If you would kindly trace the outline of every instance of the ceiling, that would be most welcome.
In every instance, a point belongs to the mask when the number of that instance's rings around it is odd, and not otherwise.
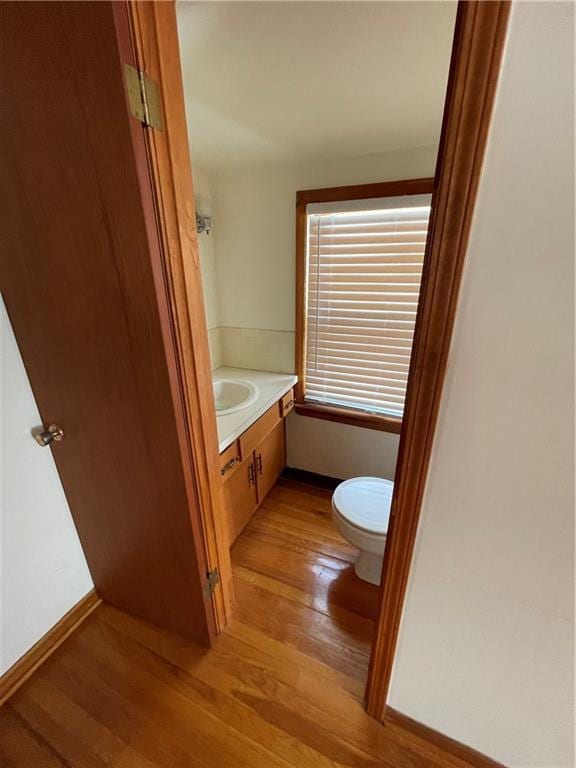
[[[385,0],[373,2],[178,2],[177,11],[191,151],[195,162],[205,169],[221,170],[234,166],[320,161],[432,144],[438,142],[456,10],[456,2],[392,2]]]

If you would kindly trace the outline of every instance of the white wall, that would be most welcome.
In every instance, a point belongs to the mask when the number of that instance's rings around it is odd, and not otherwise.
[[[238,169],[211,177],[215,217],[214,235],[218,290],[220,300],[222,359],[225,365],[290,373],[295,371],[294,351],[295,295],[295,208],[296,192],[301,189],[364,183],[430,176],[434,175],[437,147],[430,146],[321,163],[277,165]],[[393,478],[397,455],[398,439],[396,435],[327,422],[303,416],[291,415],[287,430],[288,466],[340,478],[362,475],[374,475]]]
[[[292,411],[287,420],[287,463],[289,467],[301,469],[334,478],[345,479],[364,475],[382,477],[393,480],[395,472],[399,439],[399,435],[298,415]]]
[[[0,674],[4,672],[37,641],[77,602],[92,589],[92,582],[50,450],[37,446],[29,431],[41,423],[23,364],[3,303],[0,297]]]
[[[217,284],[215,251],[214,246],[214,233],[210,231],[210,234],[202,233],[198,235],[199,251],[207,322],[208,330],[221,325],[221,318],[219,292]],[[193,183],[197,209],[204,211],[206,204],[211,210],[213,203],[213,197],[210,179],[206,173],[199,169],[194,169]]]
[[[200,233],[198,237],[199,253],[206,316],[213,369],[222,366],[221,318],[219,292],[217,281],[215,248],[214,243],[214,233]],[[214,202],[209,176],[199,168],[194,167],[193,182],[197,211],[203,213],[212,213]]]
[[[393,675],[390,706],[515,768],[573,766],[574,600],[574,421],[573,336],[574,282],[574,105],[574,8],[572,3],[514,3],[503,68],[468,253],[448,371]]]
[[[295,313],[295,216],[296,191],[303,189],[433,176],[437,151],[436,145],[399,151],[313,164],[276,165],[236,170],[211,178],[217,214],[214,234],[216,246],[218,283],[223,327],[294,331]]]

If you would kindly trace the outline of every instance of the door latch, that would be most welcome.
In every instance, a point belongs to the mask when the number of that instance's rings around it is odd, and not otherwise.
[[[210,596],[215,592],[216,587],[219,582],[219,573],[217,568],[215,568],[207,573],[204,588],[207,595]]]

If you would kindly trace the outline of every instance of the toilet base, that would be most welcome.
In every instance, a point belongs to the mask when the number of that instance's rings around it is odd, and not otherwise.
[[[364,551],[360,551],[357,557],[354,567],[356,575],[361,579],[377,586],[380,585],[383,562],[383,555],[379,555]]]

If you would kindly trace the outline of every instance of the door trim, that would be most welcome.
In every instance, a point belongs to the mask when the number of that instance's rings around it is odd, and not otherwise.
[[[211,599],[217,633],[223,629],[230,615],[233,594],[231,564],[224,523],[217,431],[211,374],[211,366],[196,229],[195,206],[187,131],[175,8],[175,3],[148,3],[126,0],[136,64],[160,87],[164,130],[143,127],[160,248],[167,315],[175,354],[175,376],[178,386],[177,406],[182,410],[180,419],[182,450],[200,512],[201,544],[207,564],[207,572],[218,569],[219,579]]]
[[[371,657],[366,698],[366,710],[377,719],[384,720],[393,664],[440,402],[454,322],[459,288],[501,61],[510,9],[509,1],[459,0],[436,173],[420,300],[415,331],[389,527],[384,558],[379,613]]]

